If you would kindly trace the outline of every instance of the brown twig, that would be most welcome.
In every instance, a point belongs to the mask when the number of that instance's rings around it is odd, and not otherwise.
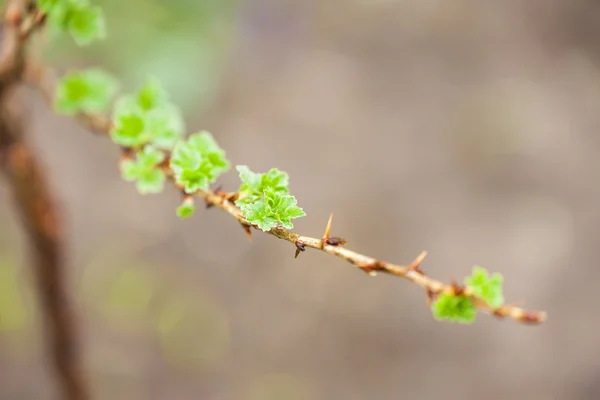
[[[426,256],[426,252],[422,252],[412,263],[406,266],[394,264],[355,252],[344,247],[346,241],[341,238],[330,236],[331,226],[331,216],[323,235],[320,239],[311,237],[299,235],[281,227],[274,228],[267,233],[278,238],[285,240],[295,245],[295,258],[301,252],[309,248],[320,250],[345,260],[372,276],[379,272],[400,277],[410,281],[425,289],[428,301],[442,293],[455,294],[461,294],[470,298],[479,309],[497,317],[505,317],[526,323],[542,323],[546,317],[545,312],[531,312],[519,307],[511,305],[505,305],[498,308],[492,308],[482,299],[476,296],[470,287],[461,288],[453,284],[446,284],[426,276],[420,268],[421,263]],[[207,190],[197,192],[196,195],[204,199],[207,205],[219,208],[234,217],[241,225],[249,236],[251,227],[256,228],[245,219],[240,210],[234,203],[235,193],[227,193]],[[52,78],[53,74],[42,67],[30,68],[29,82],[43,91],[45,98],[51,102],[55,92],[55,83]],[[110,121],[105,117],[80,114],[76,118],[95,131],[108,136],[110,132]],[[173,175],[168,165],[161,166],[173,183]]]
[[[46,331],[45,335],[61,392],[61,397],[67,400],[86,400],[88,396],[78,359],[76,335],[72,313],[67,294],[64,276],[64,251],[62,241],[63,233],[55,203],[45,176],[36,156],[24,138],[23,118],[18,113],[18,107],[13,96],[21,82],[25,61],[25,42],[42,20],[35,10],[28,10],[26,1],[13,0],[6,3],[2,33],[0,64],[0,167],[11,190],[14,202],[27,236],[35,274]]]

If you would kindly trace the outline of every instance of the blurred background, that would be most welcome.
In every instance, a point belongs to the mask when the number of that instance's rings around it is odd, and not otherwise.
[[[290,173],[292,190],[309,216],[295,221],[296,232],[320,237],[330,212],[334,210],[333,234],[347,239],[349,248],[398,263],[408,263],[422,250],[429,251],[423,270],[441,280],[464,277],[476,264],[504,274],[506,301],[549,312],[547,323],[533,327],[481,316],[472,327],[436,322],[426,307],[424,291],[402,280],[384,276],[372,278],[338,259],[309,250],[294,261],[292,244],[256,233],[250,243],[236,222],[219,210],[202,210],[190,220],[180,221],[174,213],[181,197],[173,190],[158,196],[142,196],[119,176],[117,148],[107,139],[92,135],[72,120],[54,115],[34,91],[25,92],[30,135],[52,181],[67,230],[69,286],[77,308],[86,373],[96,399],[318,400],[323,399],[600,399],[600,317],[595,294],[600,277],[600,206],[600,3],[588,0],[477,1],[473,0],[129,0],[96,1],[105,8],[109,37],[101,43],[82,50],[63,37],[44,49],[45,59],[61,73],[71,68],[101,66],[122,79],[123,91],[132,91],[150,75],[158,77],[185,112],[188,131],[210,130],[233,162],[263,172],[275,166]],[[45,354],[42,329],[24,239],[4,186],[0,185],[0,400],[54,399],[57,393]],[[226,190],[236,190],[238,177],[232,171],[220,180]]]

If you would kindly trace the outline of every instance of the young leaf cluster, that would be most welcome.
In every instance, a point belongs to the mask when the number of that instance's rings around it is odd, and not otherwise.
[[[487,270],[477,265],[473,270],[472,275],[465,279],[465,284],[472,288],[476,296],[484,300],[490,307],[495,308],[502,306],[504,303],[504,299],[502,287],[503,283],[503,278],[501,274],[497,273],[490,276]]]
[[[176,209],[177,215],[181,218],[188,218],[192,216],[195,212],[195,206],[193,198],[190,196],[186,196],[183,201],[181,205]]]
[[[57,87],[55,98],[55,107],[58,112],[68,115],[73,115],[79,113],[99,113],[105,111],[109,106],[113,97],[117,91],[119,85],[114,77],[101,69],[91,68],[86,70],[70,72],[61,79]]]
[[[210,133],[205,131],[192,134],[184,141],[184,124],[180,110],[170,102],[159,82],[153,79],[149,79],[136,93],[122,96],[116,103],[113,111],[110,135],[114,142],[131,151],[133,156],[123,161],[122,172],[124,180],[137,182],[138,191],[143,194],[160,192],[164,186],[165,174],[159,166],[165,159],[165,152],[171,151],[169,164],[176,182],[183,187],[185,193],[191,194],[199,190],[205,190],[222,174],[230,169],[230,164],[225,156],[225,152],[216,142]],[[55,99],[55,108],[63,114],[72,115],[78,113],[97,113],[107,109],[118,87],[116,80],[102,70],[88,69],[67,74],[59,81]],[[181,217],[187,217],[193,214],[193,202],[187,200],[177,211]]]
[[[128,181],[135,181],[139,194],[160,193],[163,189],[166,178],[164,174],[158,167],[165,159],[164,153],[151,145],[148,145],[134,155],[135,159],[125,159],[121,165],[123,178]]]
[[[41,10],[46,13],[50,25],[52,29],[60,31],[68,32],[76,44],[83,46],[90,45],[93,41],[104,38],[106,34],[104,16],[101,8],[91,4],[89,0],[39,0],[38,5]]]
[[[185,129],[180,109],[170,102],[165,92],[156,79],[149,79],[135,94],[122,96],[115,105],[113,113],[113,127],[110,132],[113,141],[124,147],[133,148],[140,148],[150,143],[159,148],[169,150],[182,138]]]
[[[439,320],[445,320],[462,323],[471,323],[475,321],[476,315],[476,308],[472,299],[462,294],[454,294],[442,293],[438,297],[432,304],[432,311],[435,318]],[[484,268],[476,266],[470,276],[466,277],[464,283],[473,290],[473,293],[479,298],[484,301],[493,309],[503,306],[504,300],[502,289],[503,277],[497,273],[490,276],[488,272]]]
[[[204,190],[208,189],[209,185],[215,181],[219,175],[229,170],[230,164],[225,156],[225,152],[216,142],[209,132],[203,131],[189,136],[187,140],[178,143],[172,153],[170,165],[174,173],[176,182],[182,185],[186,193],[190,194],[200,190]]]
[[[306,215],[304,211],[298,206],[296,198],[288,193],[289,176],[285,173],[274,168],[266,173],[254,173],[246,165],[240,165],[236,167],[242,182],[236,204],[241,210],[248,222],[259,227],[263,231],[267,231],[279,225],[289,229],[293,228],[292,220]]]

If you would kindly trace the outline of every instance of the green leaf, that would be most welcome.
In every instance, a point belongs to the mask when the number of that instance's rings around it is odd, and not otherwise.
[[[270,171],[262,175],[261,184],[263,190],[267,188],[275,192],[281,192],[288,193],[289,179],[288,174],[282,171],[280,171],[276,168],[272,168]]]
[[[118,84],[116,80],[113,76],[102,70],[98,69],[89,69],[81,71],[72,72],[64,76],[58,83],[55,101],[55,108],[60,112],[68,115],[72,115],[80,112],[91,113],[100,113],[105,111],[109,105],[118,88]]]
[[[147,194],[156,193],[160,193],[164,189],[164,185],[166,178],[163,172],[157,169],[147,170],[142,173],[137,181],[137,188],[139,193],[143,195]]]
[[[168,104],[159,108],[153,109],[147,112],[146,117],[147,130],[148,130],[152,143],[156,146],[165,149],[172,149],[179,139],[180,140],[184,133],[184,123],[179,109],[172,105]]]
[[[129,181],[133,181],[137,179],[139,175],[139,169],[138,164],[134,161],[136,160],[127,160],[122,162],[121,167],[122,176],[124,180]]]
[[[90,44],[95,40],[105,38],[106,34],[104,16],[101,7],[89,5],[87,1],[70,1],[71,6],[67,13],[66,27],[76,44],[80,46],[85,46]]]
[[[298,206],[295,197],[284,193],[274,191],[267,189],[264,195],[264,200],[259,200],[253,203],[240,205],[242,213],[251,224],[256,225],[263,231],[268,231],[280,224],[287,229],[293,229],[292,219],[298,218],[306,215],[304,211]]]
[[[471,299],[462,295],[455,295],[442,293],[431,305],[434,318],[438,320],[444,320],[452,322],[465,323],[471,323],[475,321],[476,317],[476,308]]]
[[[144,110],[149,110],[157,108],[166,104],[168,100],[167,95],[160,83],[157,79],[152,77],[147,79],[146,83],[141,87],[137,94],[136,99],[139,106]]]
[[[254,173],[246,165],[239,165],[235,167],[239,174],[242,184],[239,190],[239,197],[236,203],[249,223],[256,225],[263,231],[267,231],[278,225],[290,229],[294,228],[291,220],[307,215],[298,205],[296,198],[288,193],[289,176],[284,172],[274,168],[266,173]]]
[[[235,167],[239,173],[242,184],[239,190],[240,195],[236,203],[237,206],[253,203],[262,198],[264,192],[267,188],[275,192],[282,193],[289,193],[288,185],[289,183],[289,177],[286,173],[275,168],[266,173],[254,173],[246,165],[239,165]]]
[[[185,127],[180,109],[173,104],[169,103],[165,93],[156,80],[150,79],[133,95],[124,96],[117,102],[113,115],[113,128],[110,134],[115,142],[126,147],[139,147],[150,143],[160,149],[171,150],[182,137],[184,133]]]
[[[71,5],[69,0],[38,0],[38,5],[41,10],[46,13],[48,22],[51,28],[56,31],[62,31],[67,30],[68,26],[68,18],[70,11]]]
[[[297,201],[294,196],[280,192],[273,191],[273,190],[269,188],[265,190],[264,196],[265,200],[271,211],[270,217],[274,218],[283,226],[287,229],[292,229],[293,227],[291,220],[297,218],[305,216],[305,212],[299,207],[297,205]]]
[[[157,149],[151,146],[146,146],[137,156],[138,163],[143,169],[147,170],[153,168],[164,161],[165,157],[164,153]]]
[[[187,197],[183,202],[177,209],[177,215],[181,218],[188,218],[192,216],[195,212],[195,207],[194,203],[193,198],[189,197]]]
[[[225,152],[218,145],[210,133],[204,131],[190,135],[187,141],[178,143],[173,151],[170,162],[171,167],[175,175],[176,182],[183,185],[185,193],[193,193],[199,190],[206,190],[210,184],[214,182],[218,176],[227,171],[230,167],[230,163],[225,157]]]
[[[150,142],[151,136],[146,127],[145,115],[141,109],[130,96],[124,96],[116,102],[113,114],[113,126],[110,133],[114,142],[125,147],[140,147]]]
[[[46,13],[51,12],[58,7],[63,6],[66,1],[64,0],[38,0],[37,4],[38,4],[39,9]]]
[[[192,170],[194,171],[199,168],[202,162],[202,154],[194,148],[185,142],[179,142],[175,147],[172,153],[170,164],[172,169],[175,171],[182,173],[188,170]]]
[[[250,170],[248,166],[244,165],[237,165],[236,168],[239,174],[240,178],[242,182],[242,188],[246,188],[246,190],[251,189],[258,191],[260,190],[261,180],[263,174],[255,173]]]
[[[503,276],[497,273],[490,276],[487,270],[481,267],[477,266],[473,268],[472,276],[465,278],[464,284],[471,287],[476,295],[487,302],[491,307],[496,308],[502,306],[504,303],[503,288],[502,289],[503,281]]]
[[[159,150],[151,146],[146,146],[143,150],[137,153],[135,160],[127,160],[122,163],[121,169],[123,178],[128,181],[136,181],[137,190],[141,194],[160,193],[163,189],[166,178],[164,172],[157,167],[164,161],[165,155]]]
[[[267,204],[263,201],[258,201],[252,204],[245,204],[241,206],[242,213],[251,224],[256,225],[262,230],[266,232],[277,226],[278,222],[277,219],[273,218],[272,213],[270,209]]]

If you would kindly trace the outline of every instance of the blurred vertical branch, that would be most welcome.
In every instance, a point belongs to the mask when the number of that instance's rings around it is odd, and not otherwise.
[[[73,317],[66,291],[64,273],[64,256],[62,238],[63,233],[57,209],[43,170],[37,160],[36,155],[24,137],[24,121],[20,112],[16,95],[24,69],[24,43],[36,24],[33,16],[28,14],[28,2],[21,0],[6,1],[0,36],[0,167],[11,191],[16,209],[20,217],[29,244],[29,252],[35,272],[36,281],[46,328],[45,335],[61,391],[61,397],[68,400],[80,400],[88,398],[77,353],[76,336]]]

